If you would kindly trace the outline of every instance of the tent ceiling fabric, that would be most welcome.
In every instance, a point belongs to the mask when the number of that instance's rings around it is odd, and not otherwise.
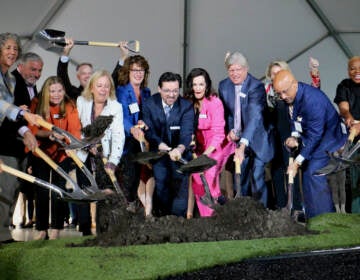
[[[316,0],[310,1],[257,0],[253,1],[223,0],[198,0],[188,2],[188,15],[187,70],[198,65],[208,69],[213,78],[214,87],[225,74],[222,61],[225,50],[236,50],[241,48],[250,60],[251,72],[258,77],[263,77],[266,66],[269,61],[276,58],[299,60],[292,63],[294,67],[301,62],[306,69],[305,56],[311,55],[310,50],[321,50],[326,45],[328,49],[336,49],[336,42],[326,36],[330,33],[308,3],[313,1],[329,21],[341,39],[352,54],[360,54],[360,21],[358,15],[360,8],[360,0]],[[153,1],[139,0],[126,1],[108,0],[100,1],[92,0],[84,1],[34,0],[28,1],[14,0],[9,2],[0,11],[1,32],[13,32],[22,36],[26,50],[38,52],[46,60],[53,60],[45,70],[47,76],[55,73],[57,58],[54,54],[48,54],[33,42],[28,40],[37,30],[45,28],[64,29],[71,35],[85,35],[84,40],[107,40],[115,33],[115,41],[122,39],[139,39],[145,51],[141,54],[148,58],[152,67],[151,76],[152,90],[156,91],[156,85],[159,74],[170,69],[181,72],[183,61],[183,45],[184,1],[151,0]],[[94,49],[72,51],[73,58],[77,61],[89,60],[93,58],[95,62],[111,70],[116,59],[117,51],[99,55]],[[346,57],[337,50],[334,61],[342,61],[339,72],[335,77],[339,80],[341,76],[346,77]],[[138,34],[139,38],[128,38],[130,33]],[[118,38],[117,28],[126,36]],[[93,32],[93,39],[85,37]],[[201,43],[198,39],[206,35]],[[173,26],[168,20],[170,15]],[[237,37],[233,42],[231,37]],[[327,65],[321,61],[320,65]],[[329,83],[333,89],[334,84]],[[159,18],[156,22],[154,18]],[[177,68],[173,69],[177,63]]]

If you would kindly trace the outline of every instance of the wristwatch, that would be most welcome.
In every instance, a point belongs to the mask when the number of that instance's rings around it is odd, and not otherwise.
[[[25,110],[21,109],[20,110],[17,115],[16,119],[17,121],[25,119],[24,118]]]

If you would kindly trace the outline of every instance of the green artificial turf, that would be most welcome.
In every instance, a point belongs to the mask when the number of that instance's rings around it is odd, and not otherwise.
[[[51,241],[37,241],[21,242],[0,246],[0,279],[40,279],[52,280],[61,279],[99,279],[103,280],[112,279],[154,279],[221,264],[236,262],[244,259],[262,256],[270,256],[285,253],[324,249],[356,246],[360,245],[360,214],[324,214],[309,221],[308,228],[320,232],[320,234],[283,238],[278,238],[232,241],[150,245],[121,247],[68,247],[64,245],[71,243],[81,243],[85,238],[70,238]]]

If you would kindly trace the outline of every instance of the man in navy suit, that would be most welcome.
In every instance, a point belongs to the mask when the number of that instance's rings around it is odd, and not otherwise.
[[[237,143],[234,158],[239,159],[241,166],[241,186],[243,195],[248,195],[250,186],[253,197],[259,199],[262,204],[267,208],[267,187],[265,181],[265,164],[271,160],[274,153],[274,149],[271,128],[268,124],[265,116],[267,111],[265,87],[261,82],[248,73],[249,66],[245,57],[240,52],[235,52],[226,56],[225,65],[228,72],[228,77],[220,82],[219,87],[219,93],[224,105],[227,135],[228,139]]]
[[[194,110],[192,104],[188,101],[180,97],[181,77],[178,73],[165,72],[161,76],[158,83],[158,87],[159,93],[153,95],[146,100],[143,105],[143,120],[148,128],[145,132],[145,136],[150,145],[150,151],[166,151],[169,153],[153,163],[153,168],[155,183],[154,210],[159,210],[159,215],[173,214],[179,216],[186,216],[188,193],[188,176],[175,172],[179,167],[178,159],[183,158],[189,160],[191,159],[191,153],[189,148],[192,138],[194,122]]]
[[[310,218],[320,214],[334,211],[334,207],[330,188],[328,184],[326,176],[314,176],[315,171],[327,165],[329,158],[327,152],[334,152],[338,150],[345,144],[347,137],[347,133],[345,125],[341,121],[341,119],[328,97],[320,90],[304,83],[296,81],[295,77],[287,70],[282,70],[276,74],[273,81],[274,91],[288,104],[292,125],[292,133],[285,143],[290,149],[298,146],[299,152],[293,163],[289,164],[287,172],[295,176],[301,166],[303,173],[303,189],[305,213],[307,218]]]

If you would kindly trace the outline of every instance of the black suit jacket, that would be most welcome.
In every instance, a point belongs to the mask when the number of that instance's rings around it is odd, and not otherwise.
[[[0,135],[7,137],[0,137],[0,154],[20,158],[25,158],[25,148],[22,140],[18,132],[19,128],[28,124],[25,120],[21,121],[14,122],[10,121],[6,118],[2,124],[0,128]],[[12,104],[19,106],[23,105],[30,106],[31,102],[30,96],[25,81],[19,72],[15,69],[12,73],[16,80],[16,84],[14,88],[14,103]],[[37,95],[37,90],[35,86],[34,91],[36,97]]]

